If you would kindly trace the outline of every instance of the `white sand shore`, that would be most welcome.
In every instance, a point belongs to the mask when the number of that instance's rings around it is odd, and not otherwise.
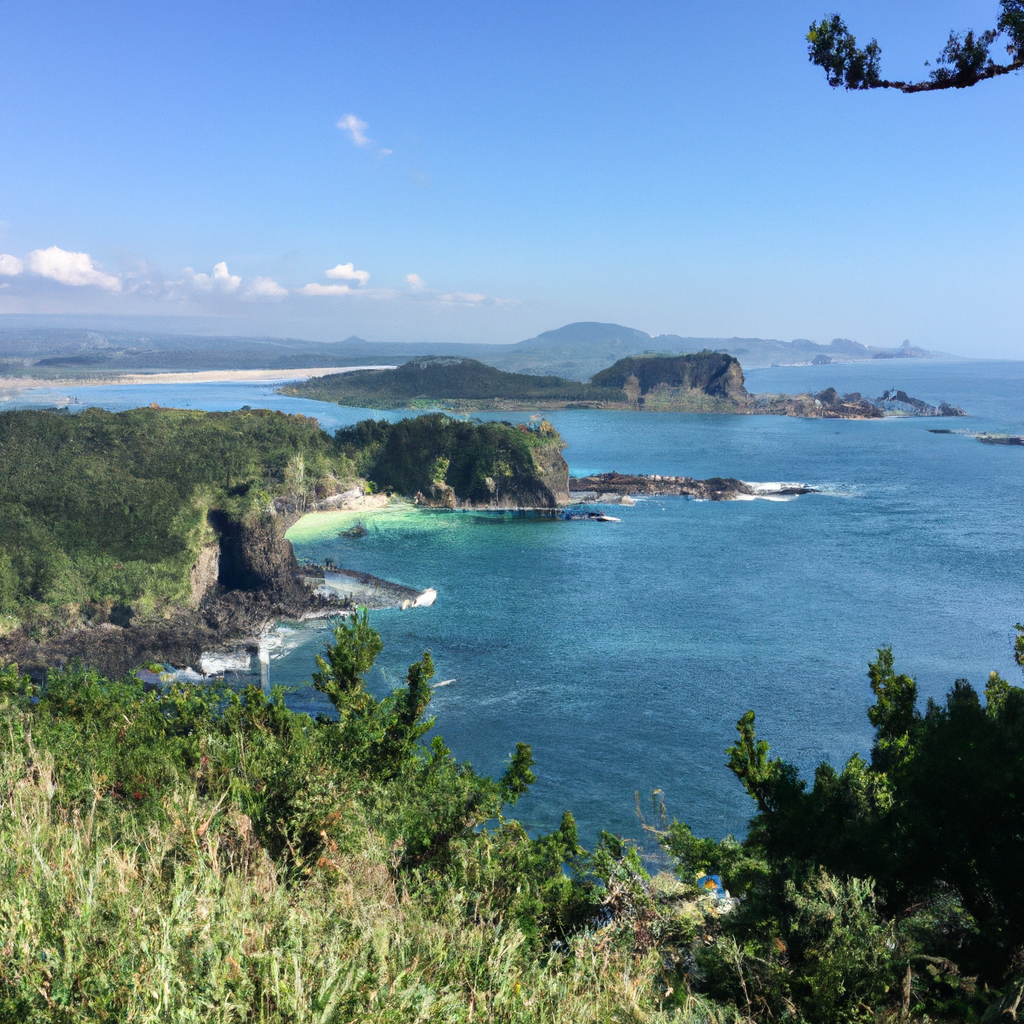
[[[365,369],[393,369],[395,364],[376,365],[304,368],[287,370],[267,369],[142,373],[115,375],[107,377],[75,377],[44,379],[19,377],[11,378],[0,377],[0,390],[17,392],[33,388],[80,388],[94,386],[234,382],[258,382],[275,383],[306,380],[313,377]]]

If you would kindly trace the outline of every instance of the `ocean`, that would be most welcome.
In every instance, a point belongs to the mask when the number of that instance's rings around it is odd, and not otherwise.
[[[682,498],[652,498],[614,511],[621,523],[561,522],[521,516],[432,511],[400,506],[361,517],[369,533],[358,539],[338,536],[350,522],[331,515],[303,522],[290,534],[299,557],[322,558],[420,589],[434,586],[439,596],[431,608],[371,613],[386,645],[370,684],[378,693],[402,682],[406,666],[430,648],[440,682],[431,707],[437,730],[456,756],[487,772],[499,772],[518,740],[532,744],[538,781],[514,812],[532,831],[555,828],[564,809],[573,811],[588,842],[603,828],[653,846],[639,814],[653,825],[652,793],[699,834],[742,833],[754,807],[723,764],[737,719],[750,708],[773,752],[810,773],[821,760],[840,767],[852,753],[870,753],[868,664],[879,646],[892,645],[898,669],[917,678],[921,699],[939,698],[961,677],[982,688],[991,669],[1020,683],[1012,652],[1013,624],[1024,618],[1024,448],[984,445],[966,435],[929,433],[929,428],[1024,433],[1024,362],[887,360],[820,367],[775,367],[746,374],[750,391],[856,390],[873,397],[892,387],[933,403],[944,400],[967,408],[968,419],[802,420],[782,417],[574,411],[547,414],[569,444],[564,454],[574,473],[619,471],[805,483],[822,492],[785,501],[700,502]],[[276,395],[268,385],[222,384],[82,387],[78,401],[117,410],[151,403],[211,409],[266,407],[317,416],[326,430],[381,414]],[[325,623],[279,626],[271,667],[271,681],[292,687],[291,704],[314,711],[323,705],[307,681],[329,632]],[[70,396],[38,388],[0,406],[51,405]]]

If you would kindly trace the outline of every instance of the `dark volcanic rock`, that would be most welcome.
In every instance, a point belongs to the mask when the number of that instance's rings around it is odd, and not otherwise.
[[[346,605],[315,596],[298,580],[298,567],[290,542],[284,537],[289,521],[283,517],[269,517],[244,523],[214,518],[210,522],[220,534],[219,585],[207,588],[197,608],[175,608],[162,618],[143,619],[116,615],[117,609],[93,616],[89,625],[53,626],[43,632],[24,625],[0,639],[0,662],[17,663],[22,670],[41,677],[47,668],[78,661],[115,679],[151,660],[182,667],[198,665],[201,653],[236,644],[254,644],[270,623],[279,619],[295,619],[344,610]]]
[[[1024,446],[1024,436],[1014,435],[1002,435],[980,434],[976,436],[979,441],[986,444],[1016,446]]]
[[[714,501],[732,500],[742,496],[756,496],[766,493],[764,489],[734,478],[711,478],[702,480],[686,477],[647,475],[629,475],[613,472],[578,478],[571,478],[570,489],[577,492],[594,492],[599,494],[634,495],[679,495]],[[814,488],[795,485],[773,489],[770,493],[774,496],[788,496],[816,493]]]

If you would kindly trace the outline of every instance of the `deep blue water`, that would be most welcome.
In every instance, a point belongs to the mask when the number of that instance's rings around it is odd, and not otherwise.
[[[749,372],[748,387],[754,391],[857,390],[873,396],[892,386],[926,400],[959,403],[973,414],[966,420],[805,421],[791,418],[568,411],[549,415],[568,443],[566,457],[573,471],[653,472],[809,483],[826,491],[794,500],[706,503],[675,498],[653,499],[619,511],[621,525],[419,511],[368,517],[370,534],[360,541],[326,535],[296,542],[297,551],[418,587],[435,586],[440,597],[431,609],[373,615],[386,643],[374,686],[396,684],[424,648],[432,649],[439,678],[456,680],[435,692],[437,727],[457,756],[497,772],[518,739],[532,743],[539,781],[516,813],[533,828],[552,828],[565,808],[573,810],[588,838],[602,827],[639,838],[634,792],[646,808],[653,788],[663,789],[669,812],[712,835],[742,830],[752,807],[723,764],[738,716],[751,707],[774,751],[809,771],[823,758],[837,764],[869,747],[867,664],[879,645],[892,644],[899,668],[917,677],[923,698],[940,696],[961,676],[982,687],[990,669],[1019,682],[1012,656],[1013,623],[1024,618],[1024,448],[982,445],[970,437],[930,434],[927,427],[1024,432],[1024,362],[879,362],[838,366],[779,368]],[[263,406],[316,415],[328,430],[368,414],[276,395],[266,385],[217,385],[81,388],[79,399],[117,409],[154,402],[214,409]],[[301,687],[326,636],[323,625],[307,625],[289,635],[272,667],[273,680]],[[303,707],[319,696],[307,689],[293,699]],[[53,395],[41,393],[21,401],[52,402]]]

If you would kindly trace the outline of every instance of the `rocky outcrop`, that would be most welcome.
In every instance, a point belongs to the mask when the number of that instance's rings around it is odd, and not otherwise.
[[[226,591],[258,592],[273,600],[293,601],[306,595],[302,585],[297,581],[298,567],[291,544],[285,537],[286,524],[281,517],[272,516],[252,517],[241,521],[228,519],[223,513],[211,513],[211,523],[219,535],[219,560],[218,583]]]
[[[847,419],[879,419],[888,414],[934,417],[960,417],[968,414],[961,408],[942,401],[937,407],[911,397],[901,390],[887,390],[878,399],[867,399],[858,392],[841,395],[831,387],[815,394],[775,395],[764,394],[753,396],[746,409],[736,410],[765,414],[785,415],[804,418]]]
[[[959,417],[968,415],[961,407],[942,402],[937,406],[931,405],[919,399],[913,398],[903,390],[887,390],[875,401],[883,410],[891,412],[901,412],[909,415],[929,417]]]
[[[549,442],[534,444],[530,450],[532,457],[532,471],[518,473],[509,477],[492,476],[485,478],[486,489],[491,494],[488,500],[471,500],[460,496],[452,486],[442,480],[436,481],[413,496],[414,503],[428,507],[450,509],[556,509],[572,501],[569,492],[569,468],[562,455],[565,444],[556,434]]]
[[[816,489],[800,485],[773,485],[770,489],[766,485],[752,484],[733,478],[712,478],[701,480],[683,476],[645,475],[629,475],[612,472],[569,480],[575,500],[585,500],[584,495],[599,497],[603,495],[653,496],[662,495],[677,495],[712,501],[733,500],[745,497],[784,497],[815,493]]]
[[[219,543],[213,543],[202,549],[196,562],[190,571],[190,598],[189,603],[191,607],[197,608],[207,594],[217,585],[219,577],[220,547]]]
[[[622,359],[593,377],[590,383],[600,389],[618,389],[622,395],[622,402],[640,409],[694,411],[722,411],[750,401],[740,363],[735,357],[723,353],[706,351],[675,356],[635,356]]]
[[[846,419],[878,419],[884,417],[884,412],[880,407],[857,392],[841,396],[833,387],[814,394],[757,396],[750,411],[759,413],[776,414],[805,418]]]
[[[974,436],[982,443],[993,445],[1020,446],[1024,446],[1024,436],[1016,435],[992,434],[979,434]]]
[[[17,662],[22,670],[43,677],[47,668],[76,660],[115,679],[149,661],[185,666],[198,666],[201,652],[237,642],[256,649],[256,640],[274,620],[304,618],[343,610],[346,603],[313,593],[302,583],[291,543],[284,536],[289,520],[282,516],[266,516],[243,521],[230,520],[224,513],[214,512],[209,517],[219,542],[203,548],[190,574],[191,593],[188,606],[168,609],[162,617],[144,618],[115,612],[92,616],[89,624],[62,627],[55,623],[42,632],[22,626],[0,639],[0,662]]]
[[[562,454],[565,444],[560,441],[533,448],[533,458],[538,471],[538,478],[543,485],[551,503],[546,503],[541,507],[549,507],[566,504],[570,501],[569,488],[569,468]]]

